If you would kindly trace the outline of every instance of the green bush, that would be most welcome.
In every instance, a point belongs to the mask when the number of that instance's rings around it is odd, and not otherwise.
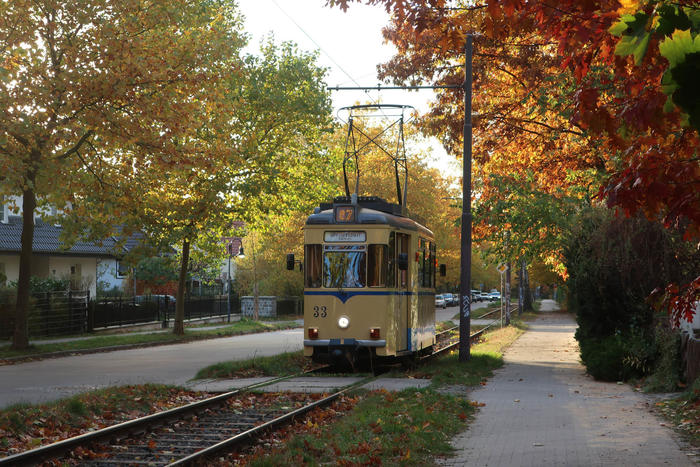
[[[685,283],[700,269],[700,253],[688,242],[684,242],[678,234],[642,217],[622,218],[603,208],[593,208],[581,214],[570,235],[564,253],[569,279],[567,283],[568,297],[568,309],[576,314],[579,327],[576,334],[581,350],[582,359],[589,373],[598,379],[617,380],[659,372],[671,378],[678,374],[670,368],[676,361],[673,356],[672,346],[666,345],[657,338],[657,324],[667,322],[663,317],[656,317],[653,309],[645,301],[654,288],[663,287],[670,282]]]
[[[582,339],[578,336],[581,354],[581,358],[590,375],[599,380],[610,381],[617,381],[629,378],[629,372],[623,362],[626,354],[622,338],[618,335],[601,338],[596,338]]]

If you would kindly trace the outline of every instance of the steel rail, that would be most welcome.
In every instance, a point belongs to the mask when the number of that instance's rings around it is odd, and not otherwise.
[[[175,462],[168,464],[168,466],[177,466],[190,465],[203,460],[222,450],[244,445],[265,432],[290,421],[296,417],[305,414],[318,407],[322,407],[328,405],[347,392],[363,385],[377,377],[370,376],[352,384],[331,395],[269,421],[214,445],[196,452]]]
[[[442,354],[459,346],[460,343],[459,340],[436,351],[431,354],[423,358],[427,359],[432,358]],[[499,320],[495,320],[478,331],[474,333],[470,334],[470,340],[474,340],[479,337],[487,330],[496,324]],[[443,333],[454,329],[456,328],[452,328],[442,332]],[[493,312],[486,314],[492,314]]]
[[[300,373],[275,378],[247,386],[225,393],[185,405],[124,422],[63,440],[9,456],[0,458],[0,466],[9,465],[22,465],[33,462],[37,462],[45,458],[64,453],[75,447],[110,437],[114,437],[120,434],[135,432],[160,424],[169,419],[179,418],[188,413],[219,404],[232,397],[243,392],[273,384],[317,370],[317,369]]]

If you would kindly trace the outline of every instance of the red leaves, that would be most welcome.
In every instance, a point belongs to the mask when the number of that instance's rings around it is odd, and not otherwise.
[[[680,285],[673,283],[668,285],[664,290],[658,289],[654,290],[648,300],[658,309],[662,309],[667,311],[674,326],[678,327],[682,320],[691,323],[695,320],[695,305],[700,299],[700,275],[688,284]]]
[[[691,157],[684,156],[690,151],[686,145],[697,143],[697,138],[677,139],[671,136],[659,144],[658,140],[650,136],[645,138],[639,138],[627,151],[632,155],[627,167],[611,176],[609,183],[600,190],[600,196],[606,197],[610,207],[621,207],[627,215],[632,215],[641,209],[650,220],[658,219],[660,214],[665,225],[669,227],[685,227],[685,239],[700,237],[698,230],[700,223],[700,192],[697,188],[700,184],[700,164]]]

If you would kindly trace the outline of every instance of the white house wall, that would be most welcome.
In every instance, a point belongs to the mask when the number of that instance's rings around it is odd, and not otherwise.
[[[0,255],[0,264],[4,264],[4,272],[6,276],[8,282],[15,282],[18,280],[19,272],[19,256],[7,255]]]
[[[97,258],[71,257],[61,257],[51,256],[49,259],[49,269],[52,276],[58,279],[66,278],[70,278],[72,265],[80,264],[82,280],[83,285],[88,285],[91,297],[95,297],[96,291],[96,282]]]
[[[124,283],[124,278],[118,277],[118,260],[111,258],[97,259],[97,280],[104,283],[103,286],[106,289],[112,289],[116,287],[123,289]]]

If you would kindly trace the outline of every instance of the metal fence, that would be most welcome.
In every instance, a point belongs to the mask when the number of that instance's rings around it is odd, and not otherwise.
[[[157,323],[166,328],[175,317],[175,299],[167,295],[158,295],[127,297],[105,297],[91,301],[89,291],[62,291],[31,294],[28,328],[30,338],[78,334],[111,327],[129,326],[138,324]],[[228,297],[224,295],[192,296],[185,299],[184,308],[185,320],[201,319],[225,316],[228,314]],[[14,295],[0,296],[0,339],[10,339],[14,331]],[[302,300],[298,297],[282,297],[277,300],[279,315],[300,315],[302,308]],[[241,305],[239,296],[231,295],[230,308],[233,315],[241,313]]]
[[[167,327],[169,321],[175,318],[175,298],[167,295],[153,295],[149,296],[123,297],[113,297],[96,300],[90,315],[90,330],[110,327],[116,327],[153,322],[160,322],[163,327]],[[184,320],[220,317],[228,314],[228,298],[224,295],[216,296],[192,296],[184,300]],[[231,314],[240,314],[240,302],[237,297],[231,297]]]
[[[30,295],[30,308],[28,316],[28,332],[30,337],[45,337],[85,333],[88,329],[88,313],[90,302],[90,296],[89,291],[56,291],[52,292],[35,293]],[[7,339],[11,337],[14,331],[14,318],[15,306],[13,302],[8,301],[0,305],[0,338]]]
[[[95,301],[90,312],[89,325],[90,330],[111,327],[117,327],[152,322],[161,322],[168,319],[168,312],[172,307],[174,317],[174,301],[167,296],[153,295],[155,296],[121,297],[114,297],[102,298]]]

